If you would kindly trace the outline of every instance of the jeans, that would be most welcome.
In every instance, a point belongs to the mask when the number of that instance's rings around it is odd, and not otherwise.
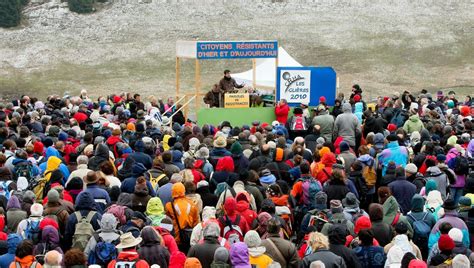
[[[450,192],[451,197],[454,201],[457,205],[460,198],[463,194],[463,188],[455,188],[451,187]]]

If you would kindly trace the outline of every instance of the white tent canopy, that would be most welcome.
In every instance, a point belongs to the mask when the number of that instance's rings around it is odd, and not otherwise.
[[[276,63],[274,58],[261,58],[256,60],[256,88],[273,89],[276,87]],[[283,47],[279,47],[278,52],[278,66],[287,67],[301,67],[302,65],[289,55]],[[253,69],[240,73],[232,74],[232,76],[239,84],[244,83],[248,85],[253,85]]]

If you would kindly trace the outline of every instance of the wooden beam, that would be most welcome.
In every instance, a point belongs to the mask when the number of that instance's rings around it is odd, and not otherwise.
[[[176,57],[176,68],[175,72],[176,72],[175,78],[176,94],[176,99],[180,98],[179,97],[180,85],[180,58],[178,57]]]
[[[252,69],[253,67],[252,71],[253,69],[252,75],[253,75],[252,77],[253,81],[252,85],[253,89],[256,89],[256,59],[254,59],[256,58],[252,59]]]

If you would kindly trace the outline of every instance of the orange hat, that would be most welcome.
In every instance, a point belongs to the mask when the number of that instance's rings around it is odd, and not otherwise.
[[[132,131],[136,131],[135,124],[130,122],[130,123],[127,124],[127,130]]]
[[[184,268],[201,268],[202,266],[199,260],[199,259],[193,257],[191,258],[187,258],[184,265]]]
[[[284,157],[284,150],[281,148],[276,148],[275,155],[275,161],[283,161]]]

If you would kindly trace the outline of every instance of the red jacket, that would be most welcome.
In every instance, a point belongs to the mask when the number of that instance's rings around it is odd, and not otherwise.
[[[245,218],[246,222],[250,225],[257,219],[257,214],[255,211],[251,210],[248,201],[244,200],[241,200],[237,202],[237,210],[242,217]]]
[[[288,116],[290,109],[288,105],[286,104],[284,105],[278,105],[275,107],[275,111],[276,119],[279,123],[285,125],[287,121]]]
[[[164,245],[168,250],[170,253],[171,254],[172,254],[179,251],[177,244],[174,237],[169,233],[169,231],[165,229],[158,226],[154,226],[155,230],[159,232],[163,239]]]
[[[136,250],[126,250],[128,251],[123,251],[119,253],[117,259],[110,262],[107,267],[110,268],[114,268],[117,262],[121,261],[125,261],[130,262],[136,261],[135,266],[133,267],[140,268],[148,268],[150,267],[148,263],[144,260],[139,260],[139,255]]]
[[[77,122],[80,123],[86,120],[87,120],[88,116],[88,115],[82,112],[78,112],[74,114],[73,118],[76,119]]]
[[[237,203],[235,199],[231,197],[228,197],[225,201],[224,205],[225,213],[232,223],[235,223],[238,215],[239,215],[237,209]],[[243,235],[250,229],[246,220],[244,216],[240,214],[240,220],[238,225],[242,231]],[[226,216],[221,216],[219,219],[219,223],[221,230],[221,236],[224,237],[224,231],[226,219]]]

